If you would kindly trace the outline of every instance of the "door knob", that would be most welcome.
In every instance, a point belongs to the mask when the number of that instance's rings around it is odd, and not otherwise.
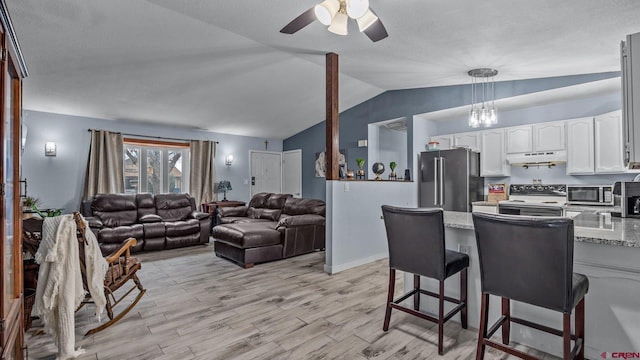
[[[251,185],[254,186],[255,186],[255,177],[252,177],[251,180]]]

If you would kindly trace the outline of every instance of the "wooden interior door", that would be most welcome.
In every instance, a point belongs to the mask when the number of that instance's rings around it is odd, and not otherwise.
[[[7,11],[6,4],[3,0],[0,3],[1,40],[0,57],[0,159],[2,163],[0,169],[0,307],[0,341],[0,359],[23,359],[24,335],[23,280],[21,234],[22,222],[20,189],[21,151],[21,80],[27,73]]]

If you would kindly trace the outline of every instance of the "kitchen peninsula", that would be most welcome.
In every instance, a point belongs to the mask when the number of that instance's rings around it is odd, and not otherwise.
[[[586,313],[586,357],[591,358],[598,358],[602,352],[625,351],[635,351],[640,348],[640,263],[640,219],[618,218],[595,211],[585,211],[574,218],[575,230],[574,271],[586,275],[589,279],[590,287],[585,299]],[[448,249],[458,249],[469,254],[471,260],[469,272],[468,303],[469,325],[476,328],[479,324],[480,284],[480,275],[476,242],[471,213],[444,211],[446,243]],[[560,338],[518,325],[513,323],[511,332],[513,341],[533,347],[554,355],[559,356],[562,349]],[[561,330],[561,317],[555,312],[521,303],[513,302],[512,313]],[[496,297],[491,297],[490,323],[496,320],[500,312],[500,300]],[[457,280],[453,279],[446,283],[448,296],[458,296]],[[438,304],[424,299],[421,304],[422,308],[433,313]],[[437,283],[429,279],[422,279],[423,288],[436,289]],[[405,274],[405,284],[412,284],[410,276]],[[453,321],[460,321],[455,316]]]

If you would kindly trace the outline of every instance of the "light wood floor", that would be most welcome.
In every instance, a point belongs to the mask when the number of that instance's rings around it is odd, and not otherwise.
[[[392,314],[390,331],[382,332],[388,275],[387,260],[382,260],[334,275],[323,273],[324,252],[309,254],[285,260],[258,265],[250,269],[243,269],[226,260],[216,257],[211,245],[141,254],[142,268],[138,273],[148,291],[138,305],[121,321],[100,333],[87,337],[82,335],[96,324],[92,306],[85,307],[76,314],[76,344],[87,351],[80,359],[226,359],[341,359],[350,360],[373,359],[471,359],[475,357],[476,335],[473,330],[464,330],[456,323],[451,322],[445,325],[445,356],[437,356],[437,328],[431,323],[397,311]],[[57,349],[50,335],[32,335],[42,324],[34,319],[34,327],[28,331],[26,339],[30,359],[54,359]],[[511,357],[490,350],[484,359],[506,359]],[[530,351],[545,359],[556,359],[551,356]],[[403,283],[399,275],[398,290],[398,295]]]

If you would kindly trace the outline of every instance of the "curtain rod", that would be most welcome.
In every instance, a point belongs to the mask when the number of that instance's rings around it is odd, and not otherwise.
[[[116,132],[126,136],[132,136],[149,138],[158,139],[168,140],[181,141],[190,141],[190,139],[183,139],[167,137],[155,136],[144,135],[128,133]],[[99,131],[101,130],[92,129],[88,129],[89,132],[93,130]],[[215,144],[219,144],[219,141],[214,141]]]

